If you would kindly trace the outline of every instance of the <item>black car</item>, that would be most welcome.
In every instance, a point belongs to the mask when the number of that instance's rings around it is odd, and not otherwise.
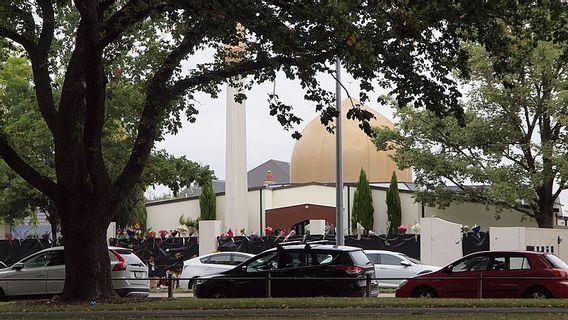
[[[270,276],[270,297],[333,296],[345,296],[361,297],[366,295],[367,273],[371,278],[375,277],[374,265],[360,248],[345,246],[319,245],[301,244],[299,245],[280,246],[268,250],[246,261],[234,268],[217,275],[197,280],[194,290],[194,295],[199,298],[259,297],[268,297],[267,280]],[[378,296],[378,282],[371,280],[371,296]]]

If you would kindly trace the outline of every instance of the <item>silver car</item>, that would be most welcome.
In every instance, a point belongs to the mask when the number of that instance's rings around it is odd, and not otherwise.
[[[55,247],[42,250],[23,259],[8,268],[0,269],[0,298],[5,299],[21,297],[40,297],[57,295],[63,292],[65,274],[64,253],[64,247]],[[109,247],[109,255],[111,262],[111,272],[113,287],[119,296],[149,296],[149,283],[146,265],[129,249],[114,247]],[[25,279],[38,279],[36,280],[23,280]]]
[[[363,250],[375,266],[375,275],[379,280],[379,288],[397,288],[398,286],[404,279],[411,278],[415,276],[439,270],[441,267],[426,265],[420,261],[410,257],[402,253],[383,250]]]

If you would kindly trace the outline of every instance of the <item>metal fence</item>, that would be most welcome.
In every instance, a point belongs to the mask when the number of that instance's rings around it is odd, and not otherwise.
[[[371,277],[370,273],[362,277],[355,278],[351,277],[273,277],[272,273],[267,273],[265,277],[230,277],[214,278],[204,277],[182,278],[173,277],[171,273],[166,276],[168,294],[168,298],[174,298],[174,288],[179,280],[197,281],[198,280],[216,281],[225,280],[264,280],[266,297],[271,299],[272,295],[272,283],[276,280],[331,280],[344,281],[365,280],[366,284],[365,297],[371,297],[372,285],[372,281],[399,280],[437,280],[441,281],[448,280],[476,280],[476,297],[482,300],[484,282],[496,280],[540,280],[563,281],[568,281],[568,278],[558,277],[510,277],[484,276],[480,272],[477,276],[467,277],[426,277],[398,278],[391,278]],[[10,279],[2,278],[0,283],[8,281],[38,281],[38,278],[24,278]],[[124,277],[120,278],[114,278],[111,280],[158,280],[155,278],[129,278]],[[50,278],[48,279],[41,279],[41,281],[65,281],[65,278]]]

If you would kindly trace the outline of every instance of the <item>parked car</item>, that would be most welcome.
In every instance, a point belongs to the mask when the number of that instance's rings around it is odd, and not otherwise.
[[[194,295],[199,298],[259,297],[267,296],[267,276],[271,276],[271,296],[276,297],[323,296],[365,296],[366,290],[366,274],[373,278],[375,273],[372,263],[360,248],[345,246],[337,246],[318,244],[301,244],[297,245],[280,246],[266,251],[232,269],[210,277],[196,281]],[[375,281],[371,281],[371,296],[378,296],[378,285]]]
[[[17,262],[8,268],[0,270],[0,298],[5,299],[24,297],[46,297],[61,294],[63,290],[65,274],[64,253],[64,247],[55,247],[42,250],[27,257]],[[146,265],[130,249],[115,247],[109,247],[109,255],[111,263],[111,274],[113,287],[119,296],[149,296],[149,284]],[[37,279],[32,281],[20,279]]]
[[[182,273],[180,274],[179,287],[187,289],[192,289],[194,282],[193,278],[202,277],[220,273],[229,270],[242,263],[254,256],[253,254],[238,252],[218,252],[197,257],[184,261]]]
[[[441,268],[437,266],[425,265],[420,261],[410,257],[402,253],[383,250],[366,250],[364,251],[375,266],[375,274],[378,279],[379,277],[379,288],[397,288],[398,286],[404,279],[414,277],[414,276],[435,271]],[[394,278],[391,280],[382,280],[386,278]]]
[[[422,275],[402,282],[396,292],[396,297],[433,297],[456,298],[471,298],[478,297],[479,277],[482,279],[481,288],[482,297],[487,298],[568,298],[568,283],[565,279],[568,275],[568,265],[562,260],[550,253],[496,251],[494,252],[479,252],[468,255],[435,272]]]

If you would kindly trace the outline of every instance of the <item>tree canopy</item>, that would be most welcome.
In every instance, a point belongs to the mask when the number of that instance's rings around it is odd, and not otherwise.
[[[448,207],[454,201],[474,201],[498,206],[497,216],[503,208],[515,210],[535,219],[540,227],[554,227],[554,207],[562,190],[568,189],[568,138],[567,134],[568,88],[568,38],[565,31],[567,12],[566,7],[525,5],[521,7],[514,19],[502,22],[509,31],[505,53],[498,54],[475,43],[465,45],[470,55],[471,78],[463,81],[464,87],[469,88],[469,94],[463,103],[465,112],[464,125],[451,118],[440,119],[428,110],[405,107],[398,114],[397,130],[377,128],[375,141],[379,149],[395,149],[397,165],[404,168],[413,167],[419,189],[416,199],[430,206]],[[557,19],[564,21],[564,29],[560,29]]]
[[[345,70],[361,83],[362,92],[359,98],[364,103],[375,85],[389,88],[402,105],[412,102],[439,115],[461,115],[458,103],[459,94],[450,72],[466,73],[464,52],[459,45],[462,37],[500,38],[498,29],[493,14],[513,5],[509,2],[475,1],[464,3],[446,0],[419,1],[246,1],[124,0],[11,0],[0,2],[0,42],[4,47],[16,47],[31,64],[37,108],[53,141],[53,176],[23,155],[5,122],[0,120],[0,155],[6,164],[27,182],[53,201],[61,220],[62,232],[65,238],[66,272],[64,299],[85,299],[112,294],[108,256],[104,231],[123,201],[135,190],[149,161],[154,144],[168,132],[177,133],[183,114],[194,122],[197,111],[194,102],[194,94],[201,91],[217,97],[221,84],[229,82],[246,90],[256,83],[273,80],[279,70],[302,85],[307,100],[313,101],[325,125],[337,115],[333,107],[334,94],[322,88],[317,79],[318,74],[334,74],[333,61],[339,57]],[[121,120],[126,120],[130,144],[114,169],[110,166],[104,137],[114,133]],[[290,129],[301,120],[295,116],[291,106],[271,95],[269,110],[285,128]],[[108,102],[122,88],[134,86],[140,95],[126,97],[113,113]],[[237,60],[226,54],[225,45],[234,46],[246,45]],[[348,116],[366,120],[372,115],[354,106]],[[193,61],[194,54],[205,51],[214,52],[208,62]],[[363,121],[361,127],[370,133],[369,124]],[[247,32],[235,32],[239,23]],[[247,79],[242,86],[237,79]],[[235,98],[244,99],[242,92]]]

